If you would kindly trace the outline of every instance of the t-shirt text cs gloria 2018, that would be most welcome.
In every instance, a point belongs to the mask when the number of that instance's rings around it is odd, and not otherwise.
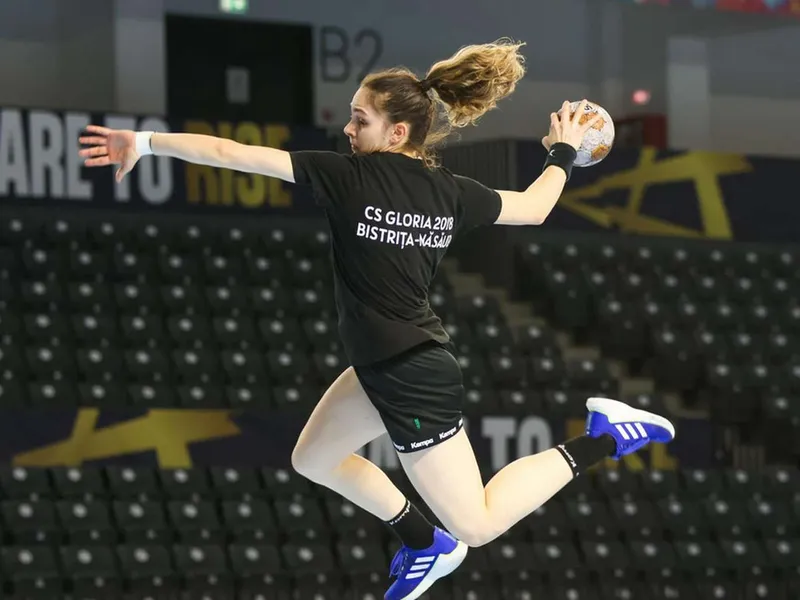
[[[331,232],[331,251],[335,299],[339,316],[339,333],[348,358],[354,366],[372,364],[392,357],[431,339],[444,344],[450,341],[441,321],[430,308],[428,290],[440,262],[453,238],[478,226],[493,224],[499,216],[502,202],[497,192],[471,179],[453,174],[443,167],[430,169],[420,160],[398,153],[378,153],[362,155],[346,155],[325,151],[298,151],[290,153],[296,183],[311,186],[316,202],[325,209]]]

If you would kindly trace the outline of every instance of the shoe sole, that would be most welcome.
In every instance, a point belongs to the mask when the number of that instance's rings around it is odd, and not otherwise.
[[[412,593],[402,598],[401,600],[415,600],[424,594],[437,580],[450,574],[458,568],[465,558],[468,551],[468,546],[459,540],[457,546],[451,553],[440,555],[428,574]],[[442,557],[448,557],[447,562],[442,562]]]
[[[646,411],[634,408],[629,405],[619,401],[605,398],[588,398],[586,405],[587,409],[591,412],[597,412],[605,415],[608,419],[609,423],[633,421],[638,421],[660,427],[666,429],[674,440],[675,434],[675,429],[673,424],[665,418],[659,415]],[[616,414],[621,414],[625,417],[617,421],[614,420]]]

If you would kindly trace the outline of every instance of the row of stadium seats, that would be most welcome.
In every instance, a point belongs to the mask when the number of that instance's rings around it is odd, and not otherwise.
[[[330,290],[269,286],[241,286],[204,287],[187,284],[159,285],[153,281],[130,283],[79,282],[64,284],[54,279],[34,281],[11,281],[12,274],[7,272],[9,279],[3,282],[1,300],[9,309],[30,312],[57,312],[61,310],[99,314],[129,313],[145,315],[160,312],[168,314],[211,314],[221,316],[236,316],[242,314],[265,316],[289,316],[299,318],[309,318],[334,315],[333,297]]]
[[[110,219],[91,220],[82,215],[73,218],[39,219],[28,216],[10,216],[0,221],[0,246],[22,248],[26,246],[76,251],[74,252],[98,250],[109,256],[116,250],[159,252],[163,250],[181,252],[197,256],[213,248],[225,256],[244,256],[247,252],[262,253],[272,257],[325,256],[329,250],[329,235],[324,224],[310,233],[306,228],[301,229],[271,225],[264,227],[219,226],[210,221],[199,224],[171,223],[164,219],[145,221],[117,216]]]
[[[162,362],[146,362],[140,369],[98,372],[85,380],[78,372],[50,371],[44,366],[39,374],[21,369],[5,371],[0,384],[0,398],[5,406],[85,406],[116,407],[129,405],[142,408],[187,407],[255,407],[281,406],[296,403],[309,407],[317,403],[325,390],[345,366],[336,354],[315,355],[312,363],[296,354],[280,353],[274,356],[278,366],[267,374],[261,371],[236,371],[236,377],[226,376],[224,370],[214,373],[195,371],[178,375],[168,370],[161,370]],[[529,387],[523,387],[525,381],[517,381],[515,369],[489,371],[484,362],[476,365],[463,355],[460,359],[467,384],[465,400],[468,411],[489,413],[498,411],[558,417],[567,415],[583,417],[585,399],[601,390],[612,397],[617,395],[617,381],[586,369],[587,365],[601,364],[590,361],[576,361],[574,371],[561,371],[562,379],[553,378],[551,370],[546,371],[549,388],[536,385],[532,379]],[[624,395],[625,400],[643,403],[643,407],[665,406],[657,395]],[[133,355],[149,360],[154,356],[150,350],[142,350]],[[0,364],[5,355],[9,350],[0,348]],[[240,353],[225,354],[232,362]]]
[[[544,275],[539,289],[529,290],[529,298],[538,299],[538,310],[545,311],[561,326],[577,330],[592,330],[598,318],[613,319],[615,315],[622,315],[645,326],[664,324],[675,330],[693,330],[701,327],[717,331],[734,333],[738,331],[751,332],[766,328],[773,332],[784,330],[795,335],[800,327],[800,311],[794,303],[797,296],[793,295],[783,304],[771,299],[744,299],[741,304],[734,304],[722,296],[704,301],[688,296],[672,298],[659,295],[657,287],[644,288],[631,297],[625,297],[622,291],[613,287],[593,293],[584,287],[577,276],[568,276],[559,271]],[[531,279],[531,274],[521,271],[519,275]]]
[[[313,347],[319,351],[332,350],[338,347],[337,322],[333,319],[316,316],[305,318],[244,315],[209,316],[188,312],[181,314],[93,314],[80,312],[71,314],[40,312],[0,313],[0,336],[6,345],[19,345],[27,343],[49,343],[53,345],[149,347],[244,349],[252,348],[282,350]],[[514,345],[524,352],[547,356],[559,353],[553,333],[542,327],[528,327],[517,336],[530,335],[528,339],[517,343],[510,328],[499,322],[464,322],[446,325],[455,344],[463,351],[473,348],[479,351],[495,350],[508,353]]]
[[[292,541],[344,542],[368,538],[381,543],[387,540],[377,521],[334,496],[322,501],[312,496],[218,500],[208,492],[195,500],[67,500],[3,501],[1,508],[4,545],[112,543],[168,543],[243,542],[254,543]],[[693,499],[633,497],[605,500],[598,494],[551,500],[537,515],[527,519],[502,537],[509,542],[592,542],[631,543],[637,541],[662,542],[757,540],[767,544],[771,539],[800,539],[800,528],[797,524],[800,508],[796,502],[779,499],[734,498],[697,500]]]
[[[0,571],[9,597],[53,598],[68,592],[91,598],[123,591],[126,598],[165,597],[180,592],[183,598],[334,598],[378,598],[387,584],[386,567],[398,544],[376,518],[293,473],[279,469],[199,468],[184,470],[113,466],[45,469],[4,468],[0,472],[2,549]],[[793,598],[798,589],[800,554],[800,476],[795,469],[772,468],[761,472],[698,470],[673,472],[600,470],[575,480],[559,495],[492,544],[471,550],[463,567],[436,589],[436,598],[521,598],[530,593],[550,593],[554,598],[599,600],[625,598]],[[408,483],[394,471],[391,475],[405,489]]]
[[[795,310],[800,286],[798,257],[786,250],[744,250],[728,245],[727,249],[700,247],[683,248],[680,241],[618,239],[612,242],[587,237],[584,243],[565,242],[561,239],[540,240],[517,248],[517,263],[521,287],[527,297],[539,307],[550,311],[566,325],[577,328],[587,326],[586,319],[598,313],[602,303],[606,311],[614,311],[615,301],[647,322],[667,322],[690,326],[705,320],[720,328],[734,328],[744,323],[762,325],[778,318],[791,322],[797,315]],[[560,300],[569,300],[569,305],[556,312]]]
[[[787,531],[800,528],[800,471],[787,467],[773,467],[760,472],[731,469],[697,469],[674,471],[630,471],[622,469],[595,469],[571,482],[563,492],[530,519],[531,528],[538,530],[561,528],[589,531],[599,524],[621,531],[637,531],[638,536],[653,537],[643,531],[648,526],[654,531],[663,525],[686,523],[686,534],[690,536],[721,526],[738,527],[743,531],[755,525],[755,534],[769,533],[758,522],[782,526]],[[354,525],[345,528],[352,530],[368,526],[367,512],[341,514],[341,498],[328,489],[314,484],[293,471],[270,467],[197,467],[189,469],[170,469],[112,465],[105,467],[22,468],[6,466],[0,469],[0,497],[3,503],[2,517],[6,525],[16,517],[7,507],[30,503],[53,506],[63,500],[72,502],[139,501],[159,502],[196,501],[203,503],[242,501],[296,502],[306,507],[302,511],[278,510],[278,520],[259,516],[252,519],[263,527],[301,530],[304,525],[335,526],[335,522],[324,520],[318,500],[328,504],[330,519],[349,518]],[[410,491],[408,483],[401,471],[390,471],[389,475],[401,488]],[[47,520],[31,512],[27,516],[33,528]],[[641,515],[645,508],[659,514]],[[49,520],[55,521],[55,512],[51,512]],[[630,510],[638,504],[641,510]]]
[[[146,314],[160,310],[168,313],[211,314],[221,316],[236,316],[242,314],[277,315],[332,314],[332,289],[318,289],[307,281],[302,283],[280,280],[243,285],[239,279],[228,285],[206,285],[190,283],[165,283],[143,276],[142,281],[106,282],[99,274],[90,281],[65,281],[57,277],[58,271],[40,279],[25,279],[0,265],[0,271],[4,284],[0,300],[7,306],[29,311],[36,308],[51,309],[66,308],[94,313],[132,312]],[[456,316],[473,321],[490,322],[500,320],[501,314],[497,300],[481,294],[458,298],[453,295],[446,277],[439,273],[436,282],[437,289],[430,293],[430,302],[435,311],[444,317]]]
[[[76,346],[58,343],[24,346],[4,345],[0,351],[0,370],[8,370],[8,378],[20,378],[23,373],[59,380],[63,378],[100,381],[116,379],[143,382],[159,382],[171,380],[182,382],[202,382],[223,381],[235,383],[251,383],[255,380],[300,383],[313,378],[308,375],[315,369],[323,379],[328,381],[344,369],[344,360],[335,347],[324,350],[313,350],[304,345],[277,350],[207,347],[171,348],[165,344],[153,345],[135,342],[123,348],[101,345]],[[485,355],[477,351],[459,356],[466,384],[474,387],[494,383],[502,387],[561,388],[565,386],[582,389],[597,388],[597,392],[607,392],[613,385],[605,364],[593,360],[565,359],[556,356],[532,357],[497,354]],[[785,387],[793,388],[788,382]]]
[[[382,543],[389,541],[376,520],[333,495],[322,500],[313,495],[282,497],[261,496],[255,491],[244,499],[215,498],[212,492],[193,492],[192,499],[160,499],[142,495],[142,499],[6,500],[0,506],[4,544],[117,543],[173,543],[236,542],[319,541],[369,539]],[[796,500],[756,497],[709,498],[701,500],[691,497],[606,497],[596,493],[558,497],[502,537],[509,542],[594,542],[629,543],[637,541],[661,542],[757,540],[767,544],[771,539],[800,539],[800,506]],[[182,497],[189,493],[170,490],[175,496]],[[216,493],[233,494],[230,490],[222,490]]]
[[[627,271],[617,271],[611,274],[600,271],[590,263],[582,267],[566,268],[547,263],[537,267],[534,262],[534,270],[542,279],[540,284],[555,288],[568,285],[589,296],[602,297],[613,293],[623,299],[630,300],[645,295],[668,300],[684,299],[700,304],[724,298],[733,309],[753,303],[780,305],[793,303],[799,286],[795,274],[784,278],[754,278],[729,276],[724,274],[700,275],[689,273],[678,275],[656,271],[644,274]],[[535,256],[526,258],[531,262],[535,261]]]
[[[525,245],[521,250],[537,263],[547,263],[568,270],[592,269],[610,274],[616,273],[673,274],[684,276],[694,274],[721,275],[773,279],[783,277],[796,277],[800,269],[800,257],[795,247],[703,242],[678,238],[652,239],[637,237],[602,238],[588,235],[581,238],[544,240],[540,237],[534,242]]]
[[[57,548],[14,546],[2,548],[2,566],[13,598],[53,598],[70,591],[82,598],[220,598],[323,600],[345,598],[368,600],[380,597],[388,584],[385,574],[387,554],[371,543],[338,543],[335,550],[321,544],[287,544],[279,548],[270,545],[150,544],[63,546]],[[478,599],[551,597],[566,600],[637,598],[704,600],[710,598],[757,600],[761,598],[790,600],[800,591],[795,567],[799,541],[776,540],[762,548],[753,543],[734,541],[714,546],[691,542],[673,545],[640,542],[629,545],[586,542],[578,546],[552,543],[515,544],[501,543],[471,552],[459,572],[438,584],[431,598]]]
[[[202,408],[265,409],[298,408],[308,413],[317,403],[330,383],[307,383],[300,385],[228,385],[194,384],[180,385],[161,383],[123,385],[117,382],[100,381],[75,384],[62,381],[31,382],[26,384],[11,380],[0,382],[0,401],[5,408],[72,408],[76,407],[121,408]],[[473,389],[465,391],[465,413],[476,415],[504,413],[522,416],[535,414],[544,418],[583,418],[585,414],[585,401],[595,390],[560,390],[536,391],[517,389]],[[633,403],[643,400],[642,408],[665,410],[662,399],[654,394],[621,395],[623,400]]]
[[[162,253],[151,255],[140,252],[116,251],[110,256],[98,250],[92,253],[67,251],[28,246],[16,250],[0,246],[0,268],[26,278],[35,279],[46,276],[74,282],[99,281],[122,282],[141,282],[150,281],[171,284],[202,282],[208,285],[228,285],[243,281],[255,285],[288,283],[298,286],[310,286],[330,284],[330,272],[326,257],[274,258],[250,253],[242,257],[227,257],[215,254],[196,256],[190,254]]]

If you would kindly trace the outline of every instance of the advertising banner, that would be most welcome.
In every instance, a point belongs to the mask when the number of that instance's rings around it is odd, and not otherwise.
[[[144,130],[206,134],[230,139],[246,144],[294,150],[330,150],[333,145],[323,130],[312,128],[294,128],[279,124],[244,122],[175,121],[158,118],[89,113],[0,108],[0,204],[82,207],[222,214],[276,213],[295,214],[317,210],[308,189],[272,178],[195,165],[164,157],[144,156],[132,173],[119,185],[114,182],[115,167],[87,168],[78,154],[80,147],[78,139],[85,127],[92,124],[118,129]]]
[[[17,466],[40,467],[119,464],[158,466],[162,468],[186,468],[194,466],[267,466],[289,469],[292,450],[307,416],[303,411],[282,410],[246,411],[211,410],[101,410],[94,407],[68,410],[5,410],[0,421],[0,462]],[[564,440],[582,434],[583,420],[569,419],[560,421],[535,415],[471,414],[465,420],[467,434],[471,439],[481,470],[490,475],[515,459],[545,450]],[[666,470],[692,467],[707,468],[716,464],[709,422],[703,420],[676,420],[676,429],[681,433],[670,446],[657,445],[626,458],[625,467],[635,470],[647,468]],[[388,437],[384,435],[361,450],[363,455],[388,471],[401,469],[397,455]]]
[[[648,147],[640,149],[615,148],[603,162],[588,168],[575,168],[566,190],[545,226],[555,229],[603,230],[630,233],[752,242],[795,243],[800,237],[800,205],[794,199],[795,180],[800,161],[794,160],[698,151],[679,152]],[[520,142],[517,147],[518,189],[525,189],[539,175],[546,153],[539,142]]]

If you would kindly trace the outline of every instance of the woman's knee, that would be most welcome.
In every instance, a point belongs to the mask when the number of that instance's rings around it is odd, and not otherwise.
[[[330,474],[349,456],[367,443],[378,437],[383,431],[383,424],[378,413],[367,397],[356,376],[353,368],[349,367],[331,385],[315,408],[299,436],[291,456],[292,468],[301,475],[316,482]]]
[[[476,548],[487,544],[500,536],[503,532],[496,529],[488,520],[471,520],[466,523],[456,525],[449,528],[450,533],[469,547]]]
[[[324,478],[325,474],[332,471],[335,466],[331,465],[328,460],[325,460],[325,452],[316,450],[301,443],[297,443],[294,448],[291,457],[291,463],[294,470],[302,476],[312,481],[318,482]]]

